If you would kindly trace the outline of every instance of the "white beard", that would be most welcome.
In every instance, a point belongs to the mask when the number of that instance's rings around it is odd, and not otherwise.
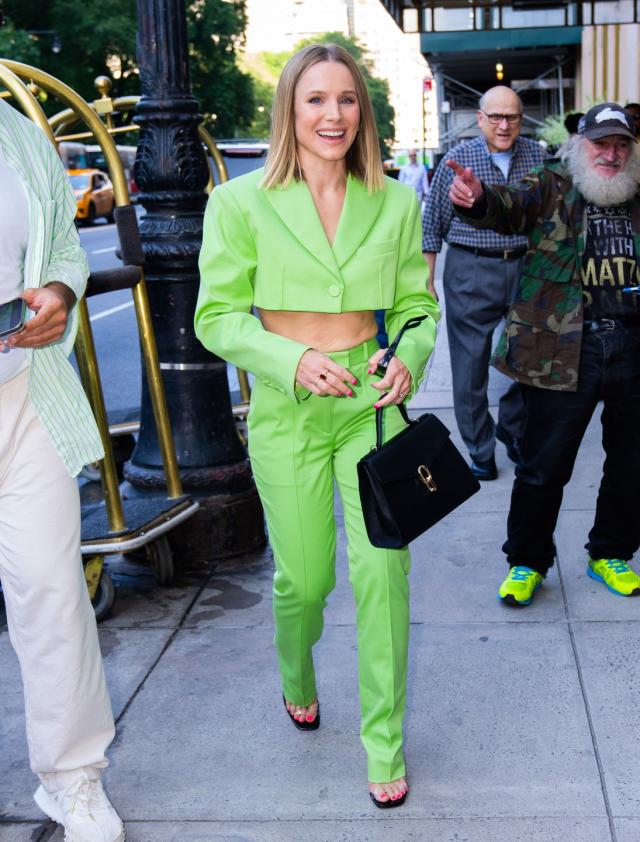
[[[577,135],[570,138],[565,145],[561,155],[562,161],[566,164],[575,186],[587,201],[600,207],[608,207],[622,204],[631,200],[640,188],[640,151],[635,143],[631,143],[631,153],[623,170],[611,177],[603,176],[596,172],[587,160],[583,138]]]

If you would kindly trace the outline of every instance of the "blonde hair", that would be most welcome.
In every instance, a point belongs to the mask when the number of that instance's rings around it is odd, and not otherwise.
[[[374,113],[362,74],[352,56],[341,46],[333,44],[314,44],[301,49],[286,64],[279,79],[273,104],[270,143],[262,186],[267,189],[279,186],[287,186],[293,179],[302,180],[302,175],[296,151],[295,122],[295,92],[299,79],[310,67],[319,62],[342,62],[351,73],[360,110],[360,123],[358,131],[345,159],[347,172],[361,180],[370,193],[383,188],[384,176]]]

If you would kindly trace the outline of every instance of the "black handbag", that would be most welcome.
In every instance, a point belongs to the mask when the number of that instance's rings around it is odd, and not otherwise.
[[[426,413],[416,420],[410,419],[403,404],[397,406],[408,427],[383,444],[383,417],[384,407],[376,410],[376,446],[357,463],[360,498],[368,536],[372,546],[395,549],[402,548],[440,520],[479,490],[480,486],[463,457],[451,441],[449,430],[434,414]],[[424,319],[416,318],[406,323],[380,362],[376,373],[383,374],[405,330],[414,327]]]

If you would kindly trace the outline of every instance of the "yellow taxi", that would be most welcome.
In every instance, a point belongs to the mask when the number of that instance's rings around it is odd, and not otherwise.
[[[109,222],[113,222],[114,200],[114,193],[112,184],[106,174],[96,169],[72,169],[67,171],[77,202],[77,212],[76,219],[90,225],[99,217],[105,217]]]

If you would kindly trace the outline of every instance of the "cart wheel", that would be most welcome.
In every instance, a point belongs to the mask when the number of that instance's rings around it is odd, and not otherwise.
[[[168,585],[172,583],[174,578],[174,573],[173,554],[168,540],[166,536],[161,536],[147,547],[148,556],[153,566],[157,581],[162,585]]]
[[[99,622],[108,616],[114,604],[116,592],[112,579],[104,570],[101,574],[96,593],[92,603],[97,621]]]

